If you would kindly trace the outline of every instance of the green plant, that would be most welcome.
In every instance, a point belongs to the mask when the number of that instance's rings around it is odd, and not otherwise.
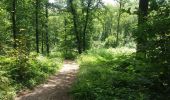
[[[41,55],[39,55],[35,53],[31,53],[29,56],[29,58],[26,57],[26,59],[19,59],[16,57],[1,56],[0,59],[0,66],[4,66],[0,68],[2,72],[0,72],[0,89],[2,89],[2,91],[0,91],[0,97],[2,97],[3,98],[2,100],[7,100],[4,98],[10,97],[12,97],[15,92],[19,91],[24,88],[31,88],[45,81],[50,75],[55,74],[60,67],[62,63],[62,59],[53,56],[48,58]],[[12,86],[13,88],[13,89],[11,88]],[[6,99],[9,100],[11,99]],[[0,99],[1,100],[1,98]]]
[[[78,75],[78,79],[73,86],[72,89],[71,93],[75,100],[147,100],[154,99],[158,100],[162,98],[169,98],[166,93],[168,93],[169,92],[160,93],[159,89],[161,89],[159,84],[161,84],[162,83],[158,81],[159,79],[159,74],[155,71],[153,71],[157,68],[153,68],[151,63],[146,59],[136,59],[135,51],[134,49],[122,48],[119,48],[115,49],[110,49],[90,50],[85,54],[81,55],[78,59],[78,61],[80,64],[80,71]]]
[[[116,47],[116,40],[115,36],[108,36],[110,37],[106,38],[105,42],[105,46],[106,48],[110,47],[114,47],[112,48]]]
[[[15,93],[14,89],[10,86],[10,82],[8,78],[6,76],[5,78],[6,72],[4,71],[0,71],[0,100],[12,100],[15,95]],[[1,65],[0,68],[1,70]]]

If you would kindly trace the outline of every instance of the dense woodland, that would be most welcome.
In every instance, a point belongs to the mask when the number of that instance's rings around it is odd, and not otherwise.
[[[73,85],[70,93],[75,100],[170,100],[170,0],[113,0],[114,4],[107,3],[103,0],[55,0],[55,2],[50,2],[47,0],[1,0],[0,3],[0,100],[12,100],[18,92],[24,89],[31,89],[39,84],[43,83],[49,76],[55,74],[62,65],[63,59],[68,59],[77,60],[80,66],[80,69],[76,81]]]

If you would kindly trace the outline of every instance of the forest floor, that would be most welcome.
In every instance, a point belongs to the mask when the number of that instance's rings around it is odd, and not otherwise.
[[[16,100],[71,100],[71,98],[69,94],[69,91],[73,82],[75,81],[76,77],[76,73],[77,73],[79,68],[78,64],[74,61],[71,61],[67,60],[63,62],[65,63],[64,64],[62,68],[59,72],[59,73],[55,75],[50,77],[47,82],[38,86],[34,89],[30,91],[28,90],[20,93],[15,99]]]

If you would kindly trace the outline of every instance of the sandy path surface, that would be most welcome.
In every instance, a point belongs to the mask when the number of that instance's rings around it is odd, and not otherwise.
[[[65,61],[63,67],[58,74],[55,75],[50,77],[48,81],[45,83],[37,87],[33,90],[28,92],[28,90],[25,94],[24,91],[20,96],[15,98],[15,100],[71,100],[71,98],[68,93],[72,84],[75,80],[76,74],[79,68],[79,66],[73,61]]]

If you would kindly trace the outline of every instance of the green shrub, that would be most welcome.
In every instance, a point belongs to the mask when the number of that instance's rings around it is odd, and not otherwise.
[[[69,59],[72,60],[70,59],[74,60],[78,54],[76,52],[72,51],[73,52],[67,51],[69,52],[63,52],[63,55],[62,55],[64,59]]]
[[[157,73],[152,69],[151,65],[147,59],[136,59],[135,50],[126,48],[119,48],[115,49],[110,49],[90,50],[85,54],[81,55],[78,60],[80,64],[80,71],[78,75],[78,79],[74,84],[72,88],[71,93],[75,100],[147,100],[154,99],[158,100],[167,97],[166,94],[161,93],[158,91],[153,90],[153,89],[160,90],[155,88],[155,83],[155,82],[159,82],[158,80]],[[157,86],[159,87],[159,85],[156,85]]]
[[[117,46],[116,40],[115,36],[108,36],[110,37],[106,38],[105,43],[105,47],[109,48],[107,47],[113,47],[113,48]]]
[[[47,58],[40,55],[36,57],[33,56],[32,58],[30,55],[30,58],[22,62],[17,60],[16,58],[15,62],[11,63],[9,67],[8,68],[9,74],[11,77],[16,83],[17,84],[22,84],[22,86],[27,87],[32,87],[38,84],[43,82],[48,76],[55,73],[61,64],[61,60],[60,62],[59,58],[57,63],[57,59],[54,58],[52,59]]]
[[[0,100],[12,100],[15,94],[14,89],[10,86],[10,82],[8,78],[6,77],[4,76],[6,76],[6,72],[4,71],[0,71]],[[1,70],[1,65],[0,68]]]
[[[1,55],[0,60],[0,66],[4,66],[2,67],[0,67],[1,71],[3,70],[4,71],[6,76],[3,75],[2,76],[0,71],[0,90],[2,89],[4,91],[0,91],[0,99],[1,100],[1,97],[3,98],[2,100],[6,100],[7,96],[8,98],[13,97],[13,93],[19,91],[24,88],[31,88],[45,81],[49,76],[50,75],[55,74],[56,72],[60,67],[62,63],[62,58],[60,59],[59,57],[55,57],[55,55],[49,57],[45,57],[41,55],[37,55],[36,53],[31,53],[28,57],[26,56],[19,56],[22,58],[16,57],[7,57],[9,56],[2,57]],[[9,87],[13,87],[13,89],[12,89]],[[7,99],[7,100],[11,100],[12,99]]]

